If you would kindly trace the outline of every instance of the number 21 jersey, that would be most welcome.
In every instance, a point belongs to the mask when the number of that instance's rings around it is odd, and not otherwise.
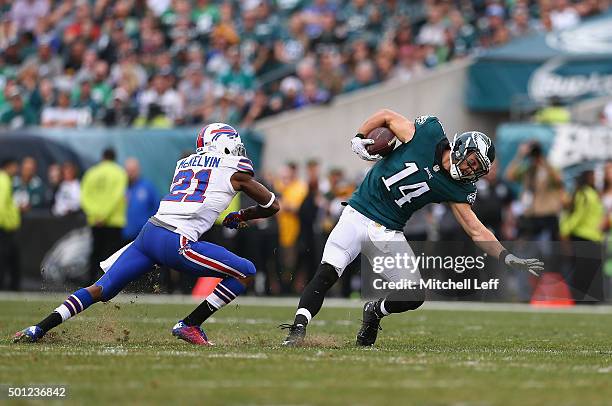
[[[158,211],[155,215],[156,218],[176,228],[176,232],[187,237],[190,241],[197,241],[202,234],[210,229],[221,212],[226,209],[237,192],[233,189],[230,179],[235,172],[243,172],[254,175],[252,162],[246,157],[221,154],[206,153],[202,155],[194,154],[178,161],[169,193],[162,199]]]

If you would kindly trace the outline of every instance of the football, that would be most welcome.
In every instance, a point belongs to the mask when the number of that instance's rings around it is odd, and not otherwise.
[[[379,127],[374,129],[367,134],[366,138],[374,140],[374,143],[367,146],[366,148],[368,152],[372,155],[379,154],[384,157],[391,153],[395,147],[396,137],[394,133],[389,129],[385,127]]]

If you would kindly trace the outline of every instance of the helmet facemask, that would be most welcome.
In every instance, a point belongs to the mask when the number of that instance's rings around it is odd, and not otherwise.
[[[484,134],[477,132],[470,132],[459,135],[455,134],[451,147],[451,152],[450,173],[452,178],[463,183],[473,183],[489,172],[495,155],[493,146],[489,138]],[[473,165],[474,161],[479,165]]]

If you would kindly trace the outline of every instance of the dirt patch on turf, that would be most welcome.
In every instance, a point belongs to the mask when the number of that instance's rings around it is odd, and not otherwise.
[[[305,339],[302,347],[309,348],[311,347],[322,348],[338,349],[342,347],[344,343],[342,342],[336,337],[329,335],[316,335],[314,336],[310,336]]]
[[[118,321],[121,310],[121,306],[114,303],[104,303],[100,305],[102,311],[94,317],[96,318],[83,321],[83,328],[78,330],[85,336],[94,341],[102,343],[128,342],[130,333],[122,321]]]

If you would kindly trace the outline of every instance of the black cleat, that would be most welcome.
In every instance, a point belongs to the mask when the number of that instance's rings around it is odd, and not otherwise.
[[[379,329],[381,331],[380,322],[381,318],[376,314],[375,307],[377,302],[371,301],[364,304],[362,326],[356,337],[356,346],[371,346],[375,343]]]
[[[278,328],[285,329],[289,329],[289,333],[281,345],[290,347],[295,346],[300,346],[304,340],[306,333],[306,326],[302,324],[281,324]]]

